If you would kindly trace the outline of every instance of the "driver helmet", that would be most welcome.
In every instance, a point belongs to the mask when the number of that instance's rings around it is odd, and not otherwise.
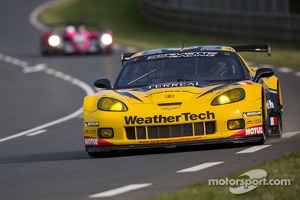
[[[75,27],[72,25],[70,25],[66,27],[65,30],[67,33],[71,33],[75,31]]]
[[[81,31],[85,31],[86,30],[86,26],[83,24],[82,24],[78,26],[78,29],[81,33]]]
[[[225,62],[220,61],[218,62],[214,65],[212,66],[210,70],[211,74],[215,75],[216,76],[225,76],[227,72],[227,67]]]

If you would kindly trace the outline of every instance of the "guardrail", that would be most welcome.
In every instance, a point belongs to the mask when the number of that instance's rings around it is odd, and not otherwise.
[[[284,13],[249,12],[237,11],[226,9],[210,9],[206,7],[201,7],[197,6],[193,7],[188,6],[184,6],[184,1],[181,1],[183,4],[180,12],[179,3],[174,3],[174,1],[166,0],[139,0],[139,10],[142,16],[150,22],[155,25],[166,29],[180,31],[181,23],[182,21],[182,27],[184,31],[189,32],[209,34],[212,35],[259,39],[270,41],[271,40],[294,42],[300,42],[300,15],[292,15]]]

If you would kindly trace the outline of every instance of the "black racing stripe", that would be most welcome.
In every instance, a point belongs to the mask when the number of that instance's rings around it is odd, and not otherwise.
[[[127,92],[116,92],[124,96],[126,96],[137,100],[141,102],[143,102],[143,101],[134,95],[126,91]]]
[[[199,98],[209,93],[213,92],[217,90],[219,90],[228,86],[229,85],[231,84],[228,83],[224,83],[226,84],[223,84],[214,88],[212,88],[212,89],[207,91],[196,98]]]

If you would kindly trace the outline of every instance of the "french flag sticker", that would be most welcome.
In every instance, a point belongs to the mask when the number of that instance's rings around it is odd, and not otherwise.
[[[278,118],[276,117],[270,117],[268,121],[268,124],[271,126],[278,125]]]

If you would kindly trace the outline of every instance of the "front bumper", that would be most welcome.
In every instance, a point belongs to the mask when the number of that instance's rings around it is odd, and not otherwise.
[[[96,153],[113,151],[132,150],[145,149],[166,148],[171,148],[189,146],[211,145],[216,144],[227,144],[248,143],[257,143],[259,144],[263,142],[263,135],[256,135],[252,136],[248,136],[229,138],[219,139],[197,140],[194,141],[178,142],[158,143],[144,144],[119,145],[109,146],[92,146],[86,145],[86,152],[91,153]]]

